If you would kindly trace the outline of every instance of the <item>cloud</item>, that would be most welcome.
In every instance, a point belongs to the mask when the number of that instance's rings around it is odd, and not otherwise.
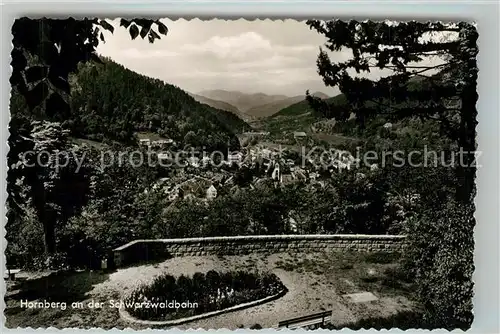
[[[162,20],[169,28],[169,34],[153,44],[138,38],[132,42],[127,31],[119,26],[119,21],[113,22],[116,31],[112,34],[106,34],[106,43],[99,45],[98,52],[139,73],[157,78],[191,92],[197,92],[209,88],[232,90],[236,89],[247,92],[262,92],[271,94],[300,95],[308,89],[312,91],[322,90],[327,93],[333,89],[325,88],[316,68],[316,61],[320,45],[324,43],[324,37],[309,29],[305,23],[292,20],[278,21],[212,20],[208,21],[194,20],[190,21],[182,20],[174,21]],[[332,60],[347,59],[350,54],[342,52],[332,55]]]
[[[121,54],[121,57],[137,59],[150,59],[170,57],[174,57],[182,55],[178,52],[165,50],[150,50],[142,51],[136,48],[127,48],[129,49],[125,49]]]
[[[219,71],[207,71],[193,70],[195,71],[183,72],[174,76],[177,78],[191,78],[195,79],[197,78],[201,79],[208,78],[246,78],[254,76],[256,74],[253,72],[245,72],[241,71],[237,72]]]
[[[287,55],[299,55],[305,52],[315,51],[317,47],[310,45],[295,45],[289,46],[274,44],[268,39],[253,31],[249,31],[235,36],[213,36],[205,42],[201,44],[187,44],[182,46],[181,50],[193,55],[198,54],[210,54],[221,60],[232,61],[244,61],[259,59],[265,59],[278,56],[284,57]]]
[[[98,52],[111,58],[138,73],[157,78],[192,92],[198,92],[208,87],[229,90],[236,89],[247,92],[263,92],[273,94],[298,95],[308,89],[312,91],[321,91],[333,95],[336,90],[325,86],[317,71],[316,62],[319,49],[325,42],[325,37],[312,30],[303,22],[292,20],[277,21],[265,20],[248,21],[244,20],[214,20],[204,21],[196,19],[189,21],[181,19],[176,21],[163,20],[169,29],[169,34],[153,44],[139,38],[131,40],[128,31],[119,26],[119,20],[112,21],[116,31],[112,34],[105,32],[106,43],[99,45]],[[335,62],[344,62],[352,57],[352,50],[342,50],[338,52],[329,52],[331,60]],[[371,73],[361,75],[374,79],[390,74],[389,70],[374,69]],[[453,38],[453,36],[434,35],[424,36],[425,40]],[[440,63],[438,59],[428,58],[419,65]]]
[[[272,46],[269,40],[254,32],[250,31],[236,36],[223,37],[219,36],[213,36],[204,43],[198,45],[192,44],[183,45],[181,49],[191,53],[210,53],[221,59],[246,59],[253,56],[258,55],[262,52],[272,52]]]
[[[282,70],[286,68],[291,67],[300,66],[305,60],[297,57],[282,55],[274,54],[274,55],[266,57],[262,59],[247,61],[235,62],[227,64],[227,68],[230,70],[243,70],[247,69],[260,70],[258,69],[266,70],[267,72],[271,71]]]

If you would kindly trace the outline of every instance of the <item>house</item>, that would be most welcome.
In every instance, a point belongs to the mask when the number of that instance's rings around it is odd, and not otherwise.
[[[264,149],[263,149],[259,152],[258,152],[261,157],[266,159],[270,159],[272,154],[272,151],[266,148]]]
[[[199,167],[200,165],[199,166],[200,159],[197,157],[188,157],[187,159],[187,163],[191,166],[195,167]]]
[[[152,141],[151,144],[152,147],[159,148],[163,148],[170,144],[172,144],[174,141],[171,139],[162,139],[160,140]]]
[[[280,168],[279,164],[276,164],[274,170],[273,170],[271,178],[274,180],[280,180],[281,175],[280,174]]]
[[[294,135],[294,139],[303,139],[307,137],[306,133],[304,132],[294,132],[293,135]]]
[[[283,174],[281,177],[280,182],[285,185],[291,184],[291,183],[295,182],[293,175],[289,174]]]
[[[234,196],[236,196],[240,194],[241,193],[241,189],[236,185],[232,187],[231,187],[229,191],[230,194]]]
[[[212,161],[210,157],[206,156],[205,156],[203,157],[202,157],[201,161],[201,165],[204,167],[211,165]]]
[[[173,201],[177,199],[179,196],[179,188],[175,188],[170,191],[167,192],[168,198],[169,201]]]
[[[207,196],[207,191],[213,184],[211,181],[201,177],[194,177],[185,181],[176,187],[180,190],[178,191],[184,195],[184,198],[186,194],[191,194],[196,197],[203,198]]]
[[[158,159],[164,161],[169,159],[170,158],[170,154],[168,153],[158,153],[157,155]]]
[[[293,172],[292,175],[296,180],[305,182],[307,181],[307,177],[306,176],[302,170],[297,170]]]
[[[207,189],[206,194],[206,198],[209,200],[215,199],[217,196],[217,191],[213,184]]]
[[[229,164],[232,164],[233,162],[238,164],[242,162],[243,158],[243,154],[240,152],[236,152],[228,155],[228,160]]]

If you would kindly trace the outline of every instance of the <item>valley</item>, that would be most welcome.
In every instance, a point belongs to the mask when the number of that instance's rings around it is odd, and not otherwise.
[[[247,121],[251,122],[270,117],[290,106],[305,100],[305,95],[290,97],[283,95],[268,95],[263,93],[247,94],[237,91],[210,90],[200,92],[197,94],[191,94],[198,102],[206,104],[215,108],[233,112]],[[316,92],[311,95],[324,99],[329,97],[325,94],[320,92]]]

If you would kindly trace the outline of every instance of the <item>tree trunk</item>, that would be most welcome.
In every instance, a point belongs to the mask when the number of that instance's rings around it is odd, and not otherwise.
[[[477,45],[478,32],[471,24],[466,24],[461,27],[459,35],[460,41],[458,60],[462,65],[460,76],[464,83],[460,95],[461,104],[460,121],[459,146],[465,151],[463,160],[459,162],[457,171],[458,175],[457,200],[464,203],[471,203],[475,194],[475,178],[476,168],[475,163],[477,114],[476,105],[478,96],[477,91],[477,64],[476,57],[478,52]]]
[[[476,85],[469,85],[464,88],[462,95],[461,120],[459,145],[464,152],[464,156],[458,163],[457,169],[458,179],[456,196],[458,201],[465,203],[471,203],[475,194],[475,182],[476,168],[475,163],[477,114],[476,105],[477,98]]]
[[[45,253],[47,256],[51,255],[55,253],[55,228],[54,223],[53,221],[49,219],[45,219],[44,226],[44,247]]]
[[[55,252],[55,227],[54,222],[51,216],[47,210],[45,198],[45,189],[43,183],[36,175],[33,179],[32,190],[32,197],[33,201],[37,214],[39,220],[43,227],[44,233],[44,245],[45,255],[48,256]]]

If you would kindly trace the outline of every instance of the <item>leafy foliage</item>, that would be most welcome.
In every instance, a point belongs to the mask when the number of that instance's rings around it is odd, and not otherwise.
[[[384,114],[394,120],[416,116],[422,119],[431,119],[438,120],[442,131],[459,144],[466,152],[464,164],[456,170],[462,180],[457,189],[457,197],[466,202],[470,201],[474,191],[475,168],[471,166],[474,160],[475,140],[477,85],[477,66],[476,62],[478,33],[474,26],[465,22],[453,24],[410,22],[403,22],[396,24],[385,22],[360,22],[353,20],[346,22],[339,20],[325,21],[311,20],[306,23],[328,39],[325,46],[328,51],[352,50],[352,58],[344,62],[332,62],[327,51],[321,50],[317,60],[318,72],[327,86],[338,86],[347,99],[358,121],[362,123],[373,115]],[[308,95],[307,99],[315,110],[341,121],[347,120],[348,114],[333,109],[327,102]],[[353,73],[368,73],[374,68],[393,71],[390,75],[374,80],[354,75]],[[438,57],[442,60],[432,66],[421,62],[430,57]],[[432,38],[438,35],[452,34],[447,38],[441,39]]]
[[[102,31],[106,30],[113,33],[115,29],[108,21],[95,18],[79,20],[73,18],[65,19],[32,19],[25,17],[15,20],[12,28],[13,40],[13,49],[11,53],[12,75],[10,81],[12,85],[25,99],[30,110],[41,106],[48,110],[69,109],[68,99],[70,91],[69,74],[77,72],[79,63],[91,61],[101,62],[95,52],[99,43],[105,41]],[[159,20],[140,19],[126,20],[122,19],[120,25],[129,30],[132,39],[136,38],[140,27],[141,31],[140,35],[143,39],[147,36],[151,44],[160,37],[153,27],[156,25],[160,34],[166,35],[168,31],[167,27]]]
[[[12,144],[9,159],[10,168],[8,172],[9,212],[9,231],[12,227],[12,238],[20,231],[13,226],[23,229],[18,224],[34,214],[43,228],[45,253],[53,253],[55,249],[56,238],[55,234],[56,226],[63,224],[72,216],[78,213],[80,208],[86,203],[89,190],[89,166],[84,164],[79,165],[78,160],[82,153],[78,147],[73,147],[68,141],[68,133],[57,123],[35,121],[30,123],[23,123],[26,127],[12,133],[10,140]],[[19,123],[14,122],[11,126],[18,127]]]
[[[100,259],[112,247],[141,235],[153,237],[147,227],[152,221],[157,221],[162,202],[159,196],[141,196],[145,184],[149,185],[160,175],[157,170],[146,168],[140,169],[129,167],[100,170],[99,156],[106,156],[111,152],[100,152],[86,146],[74,146],[69,136],[77,136],[100,140],[111,140],[136,145],[134,132],[140,130],[153,131],[183,141],[185,134],[191,133],[190,145],[208,145],[207,149],[238,148],[238,142],[231,129],[249,126],[231,113],[200,105],[180,89],[134,73],[109,60],[96,58],[95,51],[98,42],[87,34],[97,35],[104,40],[99,28],[114,31],[107,21],[85,20],[32,20],[24,18],[17,21],[13,28],[14,39],[11,114],[8,163],[10,167],[8,175],[9,243],[9,263],[24,266],[44,267],[50,260],[47,255],[60,250],[67,255],[71,266],[98,266]],[[146,34],[159,38],[153,29],[156,24],[161,34],[167,31],[161,21],[134,20],[121,20],[121,25],[130,30],[132,38],[137,27],[142,27],[139,33],[143,39]],[[58,54],[45,54],[42,45],[48,42],[57,45]],[[62,168],[57,168],[58,156],[69,157],[67,165]],[[34,228],[29,234],[22,231],[38,222],[44,238],[39,238],[40,228]],[[43,168],[33,160],[46,152]],[[46,102],[29,100],[31,95],[47,97]],[[41,261],[29,259],[29,255],[39,254]],[[108,149],[116,151],[125,149],[119,145]],[[23,163],[25,154],[29,159],[28,164]],[[66,62],[60,62],[62,55],[66,57]],[[86,163],[77,168],[79,160]],[[44,252],[32,250],[42,247]],[[57,72],[58,78],[50,77]],[[27,90],[22,85],[27,81]],[[99,62],[92,65],[89,60]],[[91,31],[86,28],[94,25]]]
[[[446,328],[450,330],[454,328],[469,329],[473,319],[472,308],[473,284],[472,277],[474,269],[473,255],[474,249],[474,237],[472,231],[475,225],[473,206],[455,202],[450,202],[443,209],[436,211],[430,210],[414,218],[408,226],[409,243],[405,256],[410,273],[414,276],[418,287],[417,294],[424,306],[426,311],[424,316],[426,320],[437,328]]]
[[[104,162],[103,166],[110,166],[101,169],[101,162],[96,159],[102,157],[101,152],[88,148],[89,152],[86,158],[95,163],[93,171],[90,198],[92,199],[82,209],[81,214],[72,218],[60,233],[59,248],[67,253],[69,263],[74,267],[99,267],[101,259],[107,257],[110,250],[134,239],[141,238],[154,238],[151,227],[161,218],[162,209],[165,204],[165,198],[158,192],[143,193],[145,189],[155,180],[164,175],[161,170],[146,166],[133,167],[129,162],[121,165]],[[119,152],[109,156],[109,150],[106,159],[117,161]]]
[[[331,106],[329,102],[306,96],[313,109],[342,123],[336,125],[337,129],[364,137],[366,149],[381,151],[394,150],[395,146],[422,152],[422,144],[441,154],[441,164],[436,167],[415,168],[404,158],[401,166],[395,167],[389,160],[384,171],[391,181],[390,191],[392,199],[413,211],[403,228],[408,236],[409,244],[404,254],[408,269],[416,278],[419,298],[425,307],[424,322],[426,327],[468,328],[472,321],[473,228],[474,224],[472,198],[474,194],[475,168],[473,164],[475,147],[477,66],[476,62],[478,33],[473,25],[465,22],[455,24],[408,22],[395,24],[387,22],[327,21],[310,20],[306,24],[326,37],[325,50],[321,50],[317,60],[318,72],[327,86],[339,86],[357,119],[348,121],[348,114]],[[352,49],[352,57],[344,62],[332,62],[328,52]],[[376,68],[392,72],[376,81],[363,75]],[[459,164],[452,158],[459,148],[466,152]],[[385,130],[384,122],[398,125],[397,129]],[[454,201],[447,196],[454,187]],[[423,62],[434,57],[434,65]],[[428,157],[421,157],[419,162],[425,162]],[[353,122],[360,124],[354,128]]]

